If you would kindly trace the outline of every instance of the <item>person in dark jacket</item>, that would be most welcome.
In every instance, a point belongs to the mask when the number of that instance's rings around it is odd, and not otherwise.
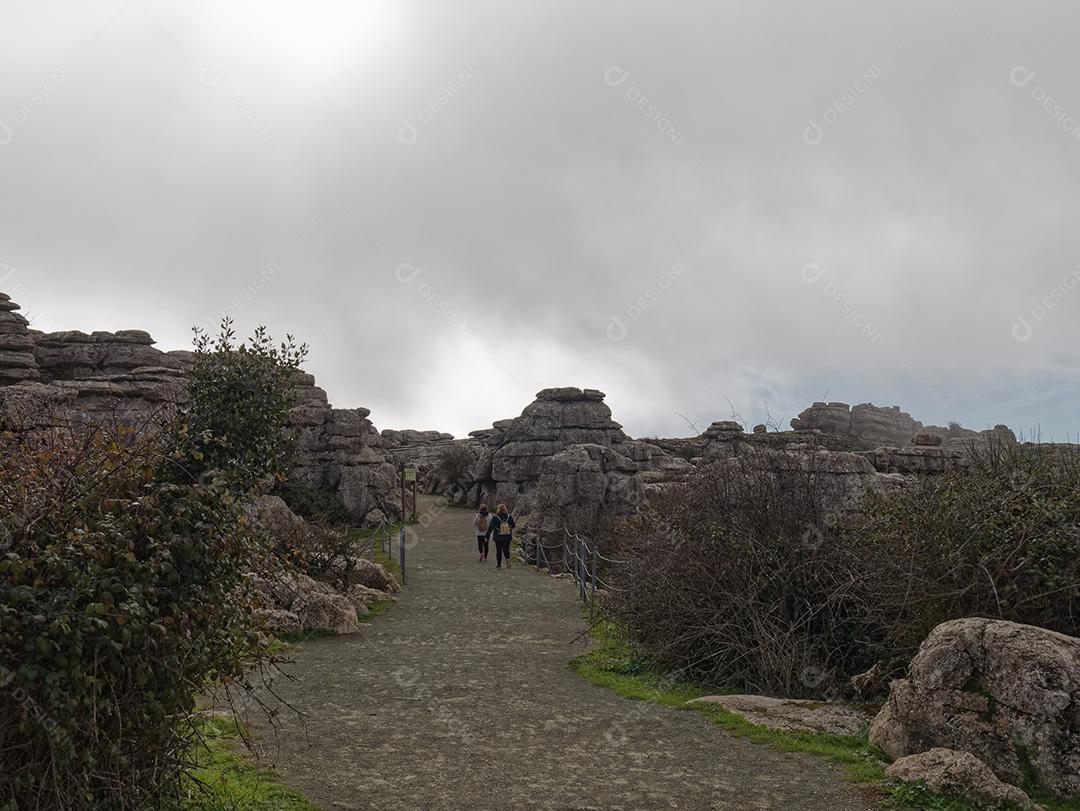
[[[499,504],[489,523],[486,535],[490,537],[494,535],[497,557],[497,568],[502,568],[502,562],[505,557],[507,569],[510,567],[510,549],[513,531],[516,526],[515,521],[505,504]]]

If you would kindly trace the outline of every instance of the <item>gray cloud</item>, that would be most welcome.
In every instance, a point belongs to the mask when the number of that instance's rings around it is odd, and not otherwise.
[[[618,418],[636,435],[689,433],[679,411],[700,426],[736,410],[749,422],[789,418],[815,398],[899,403],[922,420],[984,426],[998,422],[1059,437],[1076,430],[1080,333],[1080,239],[1072,226],[1078,199],[1080,96],[1075,61],[1076,10],[1068,3],[737,3],[542,3],[328,2],[308,9],[281,2],[171,5],[157,0],[4,7],[0,37],[6,68],[0,76],[0,283],[47,329],[149,328],[165,348],[186,346],[190,326],[232,311],[244,330],[261,322],[312,344],[310,367],[338,405],[367,405],[378,425],[466,431],[515,413],[543,386],[603,387]]]

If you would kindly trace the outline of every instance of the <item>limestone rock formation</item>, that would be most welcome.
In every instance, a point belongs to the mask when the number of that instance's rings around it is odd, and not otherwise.
[[[534,542],[538,540],[544,544],[562,545],[565,531],[588,534],[603,520],[627,515],[639,509],[650,493],[686,474],[693,467],[690,463],[646,442],[629,440],[612,446],[591,443],[571,445],[544,459],[534,498],[523,501],[531,512],[528,516],[535,536],[522,539],[527,558],[535,554]]]
[[[45,431],[84,420],[146,426],[163,422],[188,401],[188,384],[193,354],[187,351],[160,352],[149,334],[140,330],[87,333],[76,331],[46,333],[32,330],[8,296],[0,293],[0,419],[4,428],[23,431]],[[359,521],[369,515],[399,515],[400,508],[395,468],[385,452],[382,439],[368,418],[368,409],[332,409],[310,375],[301,374],[296,383],[298,402],[291,418],[301,434],[294,478],[303,483],[336,492]]]
[[[498,448],[492,456],[492,478],[495,484],[495,500],[502,502],[516,502],[520,496],[530,494],[539,480],[543,461],[563,449],[575,444],[592,444],[610,446],[628,441],[619,424],[612,420],[610,408],[603,402],[604,393],[590,389],[584,390],[569,387],[540,390],[533,402],[506,427]]]
[[[791,421],[791,427],[796,430],[813,430],[850,437],[854,442],[867,445],[866,449],[880,445],[906,445],[913,436],[923,431],[924,426],[898,407],[878,407],[866,402],[853,407],[841,402],[816,402]]]
[[[879,448],[940,447],[966,456],[973,447],[984,447],[995,442],[1016,443],[1015,434],[1006,426],[1000,424],[989,430],[979,431],[964,428],[954,423],[946,427],[925,425],[897,406],[881,407],[868,403],[851,406],[841,402],[816,402],[791,421],[791,427],[797,432],[812,432],[843,441],[843,450],[868,451]],[[911,472],[925,472],[917,469]]]
[[[1024,811],[1040,811],[1042,807],[1032,801],[1024,791],[1017,787],[1003,782],[980,760],[970,753],[943,748],[935,748],[925,752],[901,758],[886,769],[886,776],[892,779],[912,783],[923,783],[932,793],[949,796],[958,796],[969,801],[978,808],[993,809],[1020,809]]]
[[[280,634],[298,631],[331,630],[340,634],[354,633],[360,630],[358,618],[367,615],[377,602],[396,599],[392,595],[402,590],[395,578],[381,565],[363,558],[341,556],[330,562],[327,578],[319,581],[307,574],[277,565],[269,565],[266,571],[249,576],[258,596],[257,614],[268,631]],[[268,495],[251,500],[245,507],[248,519],[275,539],[291,536],[292,543],[302,545],[309,529],[306,521],[293,513],[280,498]]]
[[[387,456],[379,433],[368,418],[369,409],[335,409],[329,405],[325,391],[316,386],[312,375],[299,374],[296,382],[297,404],[293,411],[292,420],[300,432],[295,465],[290,474],[291,478],[310,487],[338,493],[348,510],[358,519],[362,520],[376,509],[385,514],[399,515],[401,511],[396,469]]]
[[[886,447],[863,452],[859,454],[870,461],[876,471],[883,473],[914,474],[927,475],[948,472],[966,467],[968,463],[965,457],[960,451],[931,445],[918,444],[902,448]]]
[[[863,735],[873,715],[862,709],[840,702],[779,698],[755,695],[717,695],[691,700],[690,705],[713,704],[741,716],[751,723],[772,729],[790,732],[808,732],[847,736]]]
[[[34,354],[48,381],[91,379],[131,374],[133,370],[145,367],[169,368],[183,373],[187,366],[182,356],[174,356],[153,348],[154,340],[148,333],[138,330],[123,330],[115,333],[97,332],[90,334],[77,331],[48,333],[34,332]]]
[[[476,505],[482,499],[479,483],[490,479],[491,451],[485,443],[475,437],[456,441],[451,434],[435,431],[383,430],[381,434],[388,456],[398,468],[412,467],[417,470],[418,489],[424,493],[435,493],[447,496],[455,503]]]
[[[911,480],[900,474],[879,473],[866,457],[854,453],[827,450],[815,445],[794,443],[777,448],[766,446],[750,445],[741,449],[737,455],[717,461],[716,465],[756,465],[776,476],[814,476],[816,490],[827,510],[838,515],[852,514],[858,510],[863,499],[870,493],[884,495],[908,486]]]
[[[29,333],[28,321],[17,312],[21,308],[6,295],[0,292],[0,385],[8,385],[40,379],[37,364],[33,352],[34,343]]]
[[[985,763],[1000,779],[1017,786],[1023,781],[1025,768],[1029,768],[1042,787],[1061,794],[1080,793],[1080,640],[1028,625],[972,617],[943,623],[932,631],[909,666],[907,678],[892,683],[888,702],[871,725],[870,740],[894,760],[940,747],[971,753]]]

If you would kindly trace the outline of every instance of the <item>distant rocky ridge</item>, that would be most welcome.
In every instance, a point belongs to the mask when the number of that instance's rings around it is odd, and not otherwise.
[[[85,420],[116,420],[126,424],[143,424],[166,417],[171,410],[186,405],[188,380],[193,354],[187,351],[164,352],[155,348],[150,334],[137,330],[86,333],[75,331],[48,333],[32,330],[8,296],[0,292],[0,429],[39,432]],[[298,456],[291,478],[307,485],[339,494],[345,505],[358,521],[370,523],[379,518],[401,514],[396,468],[387,454],[384,441],[368,418],[367,408],[337,409],[330,407],[325,391],[315,385],[314,377],[301,373],[296,380],[297,406],[293,409],[292,422],[299,430]]]
[[[461,505],[507,503],[538,532],[553,534],[565,527],[585,531],[603,516],[635,510],[649,493],[687,476],[695,467],[752,454],[777,468],[813,463],[839,476],[846,505],[868,490],[902,485],[904,477],[942,473],[966,466],[968,448],[994,440],[1016,442],[1005,425],[986,431],[924,425],[896,407],[817,402],[791,421],[791,431],[770,431],[759,425],[750,433],[734,420],[715,421],[697,437],[639,440],[627,436],[597,389],[545,388],[516,418],[499,420],[461,440],[439,431],[376,430],[365,408],[336,409],[310,375],[300,374],[295,382],[298,401],[292,417],[301,434],[293,480],[337,494],[357,520],[370,524],[401,513],[399,468],[416,466],[421,490],[446,495]],[[141,331],[44,333],[31,330],[14,302],[0,293],[0,423],[30,422],[41,428],[58,421],[119,415],[130,422],[185,403],[191,352],[156,350],[149,334]]]
[[[992,434],[1011,442],[1017,439],[1009,427],[998,424],[991,430],[979,432],[953,424],[948,427],[926,426],[896,406],[880,407],[867,402],[853,406],[840,402],[815,402],[790,422],[794,431],[812,431],[843,438],[852,445],[851,450],[871,450],[881,447],[901,447],[913,444],[918,436],[940,437],[945,448],[961,449],[973,442],[986,441]]]
[[[718,420],[696,437],[638,440],[628,437],[613,417],[601,391],[566,387],[543,389],[517,418],[495,421],[491,428],[471,432],[466,440],[433,431],[383,432],[396,463],[416,467],[423,491],[445,494],[462,505],[508,503],[536,535],[556,542],[563,528],[588,532],[603,516],[623,514],[636,509],[650,492],[686,477],[695,467],[740,458],[756,459],[776,470],[812,468],[830,478],[838,512],[853,510],[866,492],[885,492],[906,486],[912,476],[938,474],[966,467],[970,448],[996,440],[1015,443],[1015,436],[1004,425],[983,433],[957,427],[927,427],[896,407],[880,408],[870,404],[816,403],[792,421],[791,431],[768,431],[763,425],[748,433],[738,421]]]

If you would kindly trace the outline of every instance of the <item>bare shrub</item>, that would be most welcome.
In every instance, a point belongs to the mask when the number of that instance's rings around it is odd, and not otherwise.
[[[861,644],[873,619],[863,597],[864,568],[847,547],[835,541],[840,532],[829,508],[839,499],[837,479],[828,455],[806,455],[804,464],[792,464],[790,454],[769,453],[744,455],[702,469],[696,477],[659,495],[645,510],[625,523],[616,542],[619,555],[634,560],[631,576],[611,575],[625,591],[611,604],[635,641],[666,667],[678,669],[706,682],[777,695],[812,695],[839,684],[843,674],[873,663],[876,652]]]
[[[804,466],[787,464],[788,455],[749,455],[701,469],[690,481],[668,489],[636,516],[621,525],[609,541],[632,563],[607,574],[619,589],[607,603],[643,652],[700,680],[727,688],[787,696],[830,696],[845,691],[849,677],[879,663],[886,674],[901,671],[929,631],[943,621],[970,616],[1001,618],[1080,636],[1080,466],[1075,448],[992,443],[973,449],[971,469],[917,480],[888,496],[871,493],[862,502],[862,512],[839,518],[829,508],[840,502],[842,477],[829,468],[830,454],[804,454]]]

